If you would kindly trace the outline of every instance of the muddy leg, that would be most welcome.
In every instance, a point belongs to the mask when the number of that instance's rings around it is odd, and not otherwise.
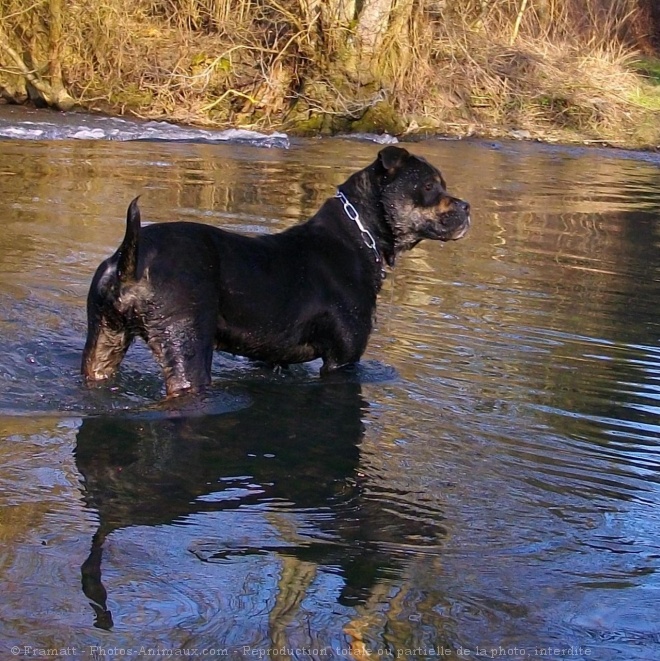
[[[131,343],[132,338],[126,330],[114,331],[105,326],[99,325],[89,329],[86,343],[83,353],[81,369],[82,374],[88,382],[101,381],[109,378],[115,374]]]
[[[167,398],[174,397],[187,392],[200,392],[211,383],[211,370],[214,346],[214,325],[206,324],[206,328],[200,328],[196,323],[186,322],[168,326],[161,332],[153,333],[147,341],[162,369],[165,377]]]

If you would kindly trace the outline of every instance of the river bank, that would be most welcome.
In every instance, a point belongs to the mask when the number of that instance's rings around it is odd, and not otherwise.
[[[52,140],[66,139],[83,140],[173,140],[214,143],[227,142],[246,142],[268,147],[288,148],[291,138],[342,136],[388,144],[394,142],[413,142],[428,138],[504,140],[525,141],[574,146],[599,147],[636,151],[660,152],[660,145],[631,143],[624,140],[612,140],[572,131],[552,130],[538,128],[533,130],[469,124],[455,124],[436,130],[411,126],[399,134],[387,132],[388,125],[373,125],[366,131],[320,131],[315,134],[308,131],[280,130],[272,126],[262,130],[240,127],[229,128],[202,121],[190,124],[173,121],[159,114],[153,119],[127,111],[120,113],[109,107],[88,109],[76,108],[69,111],[61,111],[25,104],[20,106],[0,103],[0,138]]]
[[[202,127],[279,131],[302,136],[354,133],[386,133],[403,138],[429,135],[499,137],[648,149],[660,146],[660,64],[657,58],[660,20],[647,0],[562,0],[533,3],[384,0],[282,1],[161,2],[157,0],[108,0],[104,4],[45,0],[26,9],[16,0],[0,0],[0,96],[8,101],[155,120]]]

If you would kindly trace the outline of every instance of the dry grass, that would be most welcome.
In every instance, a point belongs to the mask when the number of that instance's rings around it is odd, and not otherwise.
[[[635,17],[633,2],[603,3],[575,3],[546,2],[546,15],[538,14],[542,3],[528,4],[524,15],[510,11],[524,3],[473,3],[472,7],[457,3],[450,21],[446,11],[427,24],[411,59],[392,58],[392,94],[400,111],[422,126],[438,127],[448,132],[494,134],[523,131],[540,138],[601,140],[617,144],[657,145],[660,140],[660,128],[653,116],[660,108],[660,94],[637,75],[631,65],[636,57],[631,29]]]
[[[267,124],[271,118],[282,114],[294,78],[300,67],[300,53],[304,35],[292,21],[293,15],[284,11],[254,11],[254,3],[244,0],[238,3],[189,0],[107,0],[104,11],[89,17],[84,3],[72,3],[72,11],[77,14],[75,23],[83,28],[68,34],[67,74],[74,90],[85,104],[129,110],[138,115],[207,124],[237,123],[253,116],[256,123]]]
[[[524,131],[535,138],[580,139],[638,146],[659,144],[660,136],[657,114],[660,109],[660,91],[637,76],[634,64],[638,58],[633,29],[638,18],[633,0],[614,2],[603,0],[562,2],[558,0],[534,3],[473,0],[467,3],[456,1],[445,5],[445,10],[454,10],[447,21],[447,11],[436,15],[430,26],[433,46],[430,52],[424,52],[408,71],[399,71],[395,93],[400,109],[419,124],[443,128],[450,132],[474,132],[492,134]]]
[[[524,39],[519,37],[514,45],[478,34],[471,34],[465,40],[463,47],[438,56],[438,61],[443,70],[443,78],[452,81],[452,94],[455,99],[454,109],[443,113],[429,113],[431,121],[455,121],[456,111],[462,111],[463,120],[479,127],[496,127],[529,131],[533,134],[546,134],[552,131],[565,133],[571,131],[595,139],[616,140],[618,132],[632,131],[641,111],[633,101],[643,82],[629,67],[631,55],[621,50],[598,48],[585,50],[578,44]]]
[[[640,0],[393,0],[388,28],[374,58],[365,63],[359,49],[355,22],[332,22],[329,7],[338,4],[299,0],[104,0],[95,3],[68,0],[61,68],[69,91],[83,107],[191,123],[314,130],[347,130],[368,127],[402,131],[418,126],[453,133],[499,133],[517,129],[544,137],[583,138],[629,144],[659,144],[660,131],[652,117],[660,108],[660,93],[632,67],[640,37]],[[16,41],[34,45],[47,21],[49,0],[36,0],[32,6],[17,0],[0,0],[0,20]],[[44,45],[35,51],[33,66],[37,72],[48,48]],[[0,52],[0,85],[9,71]]]

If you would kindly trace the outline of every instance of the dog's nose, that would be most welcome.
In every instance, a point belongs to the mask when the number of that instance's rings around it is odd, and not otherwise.
[[[458,205],[461,210],[467,215],[469,215],[470,209],[470,205],[467,201],[459,200],[457,201]]]

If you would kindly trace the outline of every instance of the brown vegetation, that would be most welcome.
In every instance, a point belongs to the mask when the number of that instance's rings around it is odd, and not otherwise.
[[[654,0],[103,0],[84,2],[80,0],[0,0],[0,90],[5,98],[19,103],[27,98],[65,109],[75,102],[82,107],[190,123],[275,128],[308,133],[358,130],[400,133],[418,130],[459,134],[496,134],[509,131],[546,138],[603,140],[620,144],[655,146],[660,142],[660,91],[647,77],[654,67],[635,65],[643,53],[651,53],[658,37],[658,15]]]

